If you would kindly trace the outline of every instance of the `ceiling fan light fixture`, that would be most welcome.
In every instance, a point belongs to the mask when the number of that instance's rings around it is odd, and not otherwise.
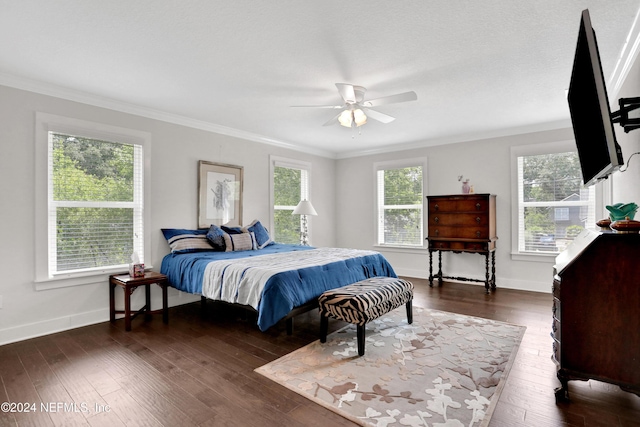
[[[353,113],[354,121],[357,127],[364,125],[367,121],[367,117],[364,112],[360,109],[357,109],[353,111]]]
[[[351,110],[345,110],[339,115],[338,120],[341,125],[345,127],[351,127],[353,120],[353,116]]]

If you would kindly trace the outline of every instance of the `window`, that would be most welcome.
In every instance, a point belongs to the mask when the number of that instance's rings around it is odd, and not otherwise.
[[[305,199],[310,200],[309,189],[309,180],[311,165],[306,162],[301,162],[272,156],[271,161],[273,217],[272,222],[272,239],[280,243],[300,244],[301,216],[291,214],[300,201]]]
[[[126,270],[134,252],[143,263],[145,258],[144,167],[145,146],[149,136],[118,128],[113,128],[71,119],[39,114],[36,147],[38,176],[36,185],[45,184],[45,189],[36,188],[38,221],[37,226],[37,235],[46,236],[46,244],[38,246],[36,259],[36,281],[42,281],[75,278]]]
[[[415,247],[423,247],[423,235],[424,213],[423,204],[424,198],[423,194],[426,160],[417,161],[383,162],[374,165],[376,175],[377,201],[376,223],[377,233],[377,245],[385,245]]]
[[[515,169],[517,193],[514,213],[517,226],[516,239],[514,246],[514,254],[548,254],[554,256],[565,249],[584,228],[595,228],[596,216],[595,208],[596,204],[595,186],[583,188],[580,165],[575,145],[568,142],[551,145],[543,144],[539,146],[514,147],[512,153]]]

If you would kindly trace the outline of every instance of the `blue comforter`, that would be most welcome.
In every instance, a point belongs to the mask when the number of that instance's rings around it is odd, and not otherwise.
[[[279,272],[270,277],[264,286],[258,306],[258,327],[263,331],[269,328],[287,315],[292,309],[315,299],[326,290],[344,286],[371,277],[381,276],[398,277],[385,257],[375,251],[363,256],[356,256],[340,261],[294,270]],[[205,270],[210,262],[260,256],[268,254],[280,254],[285,258],[288,252],[297,251],[313,250],[314,248],[296,245],[274,244],[257,251],[227,252],[201,252],[166,255],[162,261],[161,272],[167,276],[172,286],[184,292],[202,295]]]

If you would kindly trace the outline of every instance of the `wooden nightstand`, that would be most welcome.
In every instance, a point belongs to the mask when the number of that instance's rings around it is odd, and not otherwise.
[[[162,311],[164,324],[168,324],[168,315],[167,294],[168,280],[165,275],[155,272],[146,272],[144,277],[132,277],[128,274],[116,275],[111,275],[109,281],[110,313],[110,321],[114,323],[116,314],[124,314],[125,324],[125,331],[131,331],[131,320],[141,313],[145,313],[145,320],[149,320],[151,314],[150,291],[150,285],[155,283],[162,288],[162,294],[163,306]],[[145,286],[145,305],[140,309],[132,313],[131,308],[131,294],[136,290],[138,286]],[[125,305],[124,310],[115,310],[115,298],[114,293],[116,285],[123,288],[125,297]]]

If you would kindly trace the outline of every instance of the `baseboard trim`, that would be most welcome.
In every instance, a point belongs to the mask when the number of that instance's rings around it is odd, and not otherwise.
[[[501,288],[526,291],[547,293],[551,293],[551,280],[545,282],[507,278],[497,276],[496,279],[497,288]],[[396,272],[399,276],[412,278],[427,279],[429,277],[428,272],[423,269],[407,269],[401,268],[396,270]],[[446,274],[453,276],[459,276],[468,277],[463,274],[458,274],[449,272]],[[461,283],[468,283],[477,284],[482,286],[482,282],[466,282],[458,281]],[[456,282],[455,280],[447,279],[448,281]],[[467,276],[471,278],[475,276]]]
[[[109,321],[109,308],[87,312],[79,313],[72,315],[30,323],[4,329],[0,329],[0,337],[1,335],[0,345],[3,345],[64,331],[107,321]]]

